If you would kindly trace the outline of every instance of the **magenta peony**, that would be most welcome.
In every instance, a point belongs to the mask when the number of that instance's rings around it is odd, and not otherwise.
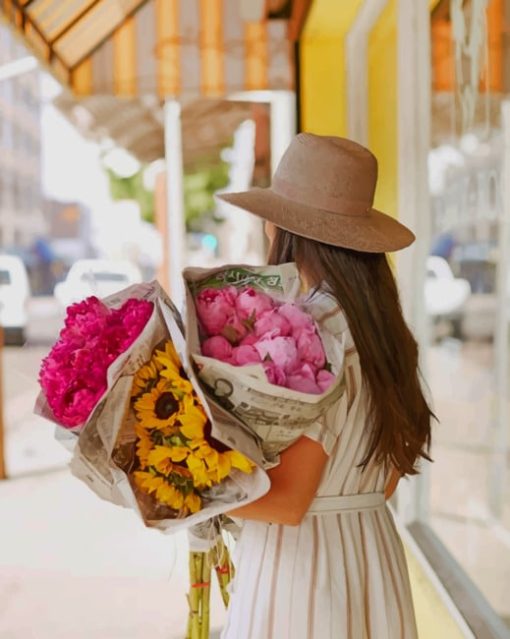
[[[223,337],[218,335],[209,338],[204,341],[202,345],[202,352],[205,356],[214,358],[223,361],[230,361],[233,349],[230,343]]]
[[[240,292],[236,300],[236,308],[241,319],[248,319],[260,317],[264,311],[270,310],[274,305],[273,300],[266,294],[259,292],[249,286]]]
[[[63,427],[74,428],[84,424],[95,406],[107,389],[107,373],[109,365],[129,347],[140,334],[153,312],[153,303],[145,300],[128,299],[120,309],[110,309],[95,297],[89,297],[84,301],[70,306],[67,310],[65,323],[58,340],[42,363],[39,376],[39,382],[47,401],[57,420]]]
[[[230,317],[235,314],[237,293],[237,289],[232,286],[220,290],[209,288],[205,289],[199,293],[195,301],[198,318],[206,334],[210,336],[215,335],[219,335]]]

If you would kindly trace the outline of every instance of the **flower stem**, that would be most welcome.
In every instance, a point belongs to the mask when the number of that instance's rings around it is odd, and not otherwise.
[[[197,585],[201,583],[201,578],[203,557],[204,553],[196,552],[189,552],[190,591],[188,597],[189,607],[190,609],[188,623],[188,635],[189,639],[201,639],[200,630],[200,616],[201,590]]]
[[[210,623],[210,592],[211,564],[208,555],[203,552],[202,571],[202,578],[201,597],[202,601],[200,618],[201,622],[201,635],[200,639],[209,639]]]

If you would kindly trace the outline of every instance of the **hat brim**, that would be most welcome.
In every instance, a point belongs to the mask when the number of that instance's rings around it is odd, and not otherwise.
[[[245,192],[227,193],[216,195],[219,199],[248,211],[286,230],[301,236],[324,243],[361,252],[378,253],[392,252],[403,249],[413,243],[415,236],[409,229],[390,216],[373,208],[365,215],[340,214],[294,202],[277,194],[270,188],[254,188]]]

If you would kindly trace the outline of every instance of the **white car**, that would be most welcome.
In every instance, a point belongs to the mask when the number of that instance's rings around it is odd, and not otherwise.
[[[455,320],[460,318],[462,310],[471,294],[471,289],[470,284],[467,280],[455,277],[447,261],[443,258],[435,256],[429,256],[427,259],[427,272],[425,284],[425,302],[427,314],[433,317]]]
[[[0,255],[0,325],[4,328],[5,341],[19,344],[23,344],[25,340],[25,333],[28,320],[27,307],[30,296],[30,287],[26,269],[22,260],[18,256]]]
[[[54,291],[55,298],[65,307],[93,295],[99,298],[103,298],[119,291],[131,285],[142,281],[141,273],[137,266],[128,261],[123,260],[83,259],[75,262],[71,267],[65,280],[56,285]]]

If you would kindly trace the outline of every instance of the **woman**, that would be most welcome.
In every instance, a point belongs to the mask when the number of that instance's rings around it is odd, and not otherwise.
[[[271,489],[262,499],[230,513],[246,520],[236,550],[236,575],[223,639],[416,639],[417,635],[406,563],[400,539],[384,499],[392,494],[400,477],[416,473],[419,458],[429,459],[431,413],[420,388],[417,345],[403,318],[396,285],[385,254],[406,247],[415,239],[412,233],[394,219],[372,208],[377,176],[377,159],[366,149],[347,139],[301,134],[294,139],[278,167],[271,188],[221,196],[226,200],[264,218],[271,244],[269,262],[274,265],[294,260],[312,295],[334,295],[344,324],[345,363],[343,373],[345,389],[341,399],[293,445],[281,454],[281,464],[270,471]]]

